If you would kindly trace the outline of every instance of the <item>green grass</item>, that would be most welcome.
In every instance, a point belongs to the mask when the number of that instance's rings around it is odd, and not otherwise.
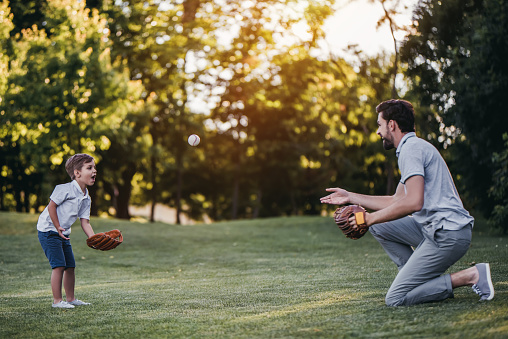
[[[85,236],[78,224],[73,226],[72,242],[77,264],[76,296],[93,305],[69,310],[51,309],[50,267],[39,245],[35,229],[37,215],[10,213],[0,213],[0,338],[251,338],[396,338],[508,338],[508,238],[475,233],[471,249],[450,271],[455,271],[468,267],[472,261],[491,263],[496,296],[491,302],[480,302],[470,288],[457,288],[454,299],[409,307],[390,308],[384,305],[384,296],[397,270],[374,239],[369,235],[357,241],[345,239],[335,226],[331,218],[315,217],[297,217],[228,222],[194,226],[178,226],[159,223],[138,223],[105,219],[91,219],[96,232],[119,228],[124,234],[124,244],[111,252],[92,251],[85,245]]]

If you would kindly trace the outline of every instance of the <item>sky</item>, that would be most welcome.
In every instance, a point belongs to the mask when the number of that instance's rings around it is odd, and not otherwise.
[[[356,44],[366,53],[370,55],[374,55],[383,50],[393,53],[393,42],[388,24],[386,24],[376,29],[377,22],[384,14],[383,9],[379,1],[371,3],[367,0],[356,0],[350,3],[344,0],[338,2],[335,15],[326,21],[324,29],[327,37],[326,40],[329,48],[332,53],[340,55],[342,50],[346,48],[349,44]],[[399,9],[403,14],[395,18],[397,25],[408,25],[411,23],[412,11],[419,0],[401,0]],[[403,37],[400,35],[395,37],[401,41]]]
[[[342,50],[350,44],[357,44],[366,53],[370,55],[374,55],[383,50],[393,52],[393,42],[388,24],[385,24],[376,29],[377,21],[384,15],[383,8],[379,2],[371,3],[367,0],[356,0],[351,3],[343,4],[345,1],[338,5],[335,15],[326,21],[324,29],[327,37],[326,40],[329,46],[331,52],[340,55]],[[411,23],[412,11],[419,0],[400,0],[401,4],[398,9],[403,13],[394,19],[398,25],[408,25]],[[397,40],[402,40],[403,36],[396,36]]]
[[[373,56],[384,50],[393,54],[394,45],[388,24],[384,24],[378,28],[376,27],[379,19],[383,17],[384,13],[382,6],[378,0],[373,3],[368,0],[338,0],[334,15],[325,22],[324,28],[326,39],[321,45],[321,49],[316,53],[316,57],[332,54],[348,60],[351,55],[344,51],[349,44],[356,44],[367,55]],[[195,113],[209,113],[216,103],[215,97],[211,93],[205,94],[190,95],[189,109]],[[411,24],[412,12],[418,0],[400,0],[401,5],[396,9],[402,14],[395,18],[396,24],[400,26]],[[293,31],[303,39],[309,39],[306,24],[297,24]],[[223,32],[221,41],[229,41],[234,35],[230,32]],[[401,42],[404,36],[398,35],[397,40]]]

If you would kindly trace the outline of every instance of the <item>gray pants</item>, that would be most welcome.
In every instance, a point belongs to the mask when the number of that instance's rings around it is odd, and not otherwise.
[[[453,291],[450,274],[443,275],[447,269],[459,260],[467,251],[471,242],[472,226],[468,225],[460,230],[454,231],[439,229],[434,232],[422,227],[409,216],[394,221],[373,225],[370,229],[371,233],[381,245],[392,260],[397,266],[399,271],[388,292],[385,299],[387,306],[413,305],[427,302],[438,301],[453,297]]]

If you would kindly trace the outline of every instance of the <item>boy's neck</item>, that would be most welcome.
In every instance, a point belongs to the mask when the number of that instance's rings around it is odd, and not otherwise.
[[[86,184],[82,183],[75,179],[75,180],[78,184],[82,191],[84,195],[86,194],[86,190],[87,188]]]

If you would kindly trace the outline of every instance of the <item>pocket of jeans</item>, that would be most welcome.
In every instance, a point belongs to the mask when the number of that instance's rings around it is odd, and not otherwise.
[[[460,246],[461,247],[469,248],[471,241],[471,237],[461,230],[454,231],[452,230],[443,230],[442,228],[435,231],[434,235],[434,239],[436,244],[439,248]]]

